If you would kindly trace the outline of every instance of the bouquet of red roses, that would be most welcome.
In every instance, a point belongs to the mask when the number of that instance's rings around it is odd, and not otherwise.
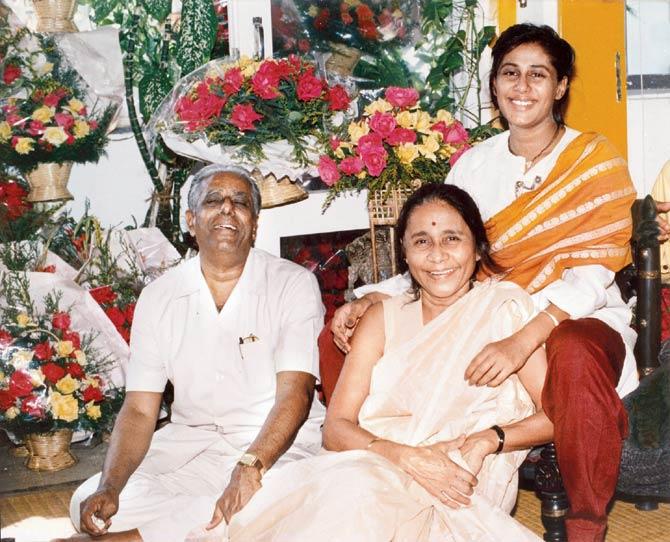
[[[102,358],[92,346],[92,336],[82,335],[73,329],[70,314],[59,307],[60,297],[57,293],[51,293],[44,298],[44,310],[37,310],[28,293],[29,287],[27,276],[15,273],[4,273],[2,287],[3,303],[0,333],[0,426],[19,437],[32,433],[44,433],[60,429],[87,430],[92,431],[109,430],[123,400],[123,391],[111,384],[107,372],[112,360]]]
[[[350,97],[342,85],[331,86],[315,72],[315,66],[293,55],[286,59],[269,59],[259,62],[244,58],[236,62],[215,60],[195,71],[179,83],[168,100],[162,104],[151,123],[152,128],[161,134],[168,145],[178,153],[212,162],[257,164],[265,160],[276,165],[287,162],[287,155],[292,157],[292,164],[286,164],[286,169],[304,168],[315,162],[336,120],[342,121],[342,113],[350,107]]]

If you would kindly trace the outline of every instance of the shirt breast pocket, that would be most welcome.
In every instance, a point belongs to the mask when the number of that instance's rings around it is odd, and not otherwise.
[[[267,342],[260,339],[246,342],[240,344],[240,353],[242,369],[246,377],[247,383],[257,389],[270,389],[274,390],[276,379],[276,374],[273,356],[273,350]]]

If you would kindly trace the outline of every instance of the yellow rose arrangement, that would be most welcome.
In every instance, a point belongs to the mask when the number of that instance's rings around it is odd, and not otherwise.
[[[96,352],[90,346],[92,337],[81,335],[73,329],[70,314],[58,308],[58,294],[50,294],[45,297],[43,312],[38,312],[25,296],[13,296],[12,292],[27,291],[19,275],[5,274],[2,278],[4,299],[0,329],[0,426],[20,438],[30,433],[43,433],[66,428],[92,431],[109,430],[123,400],[123,390],[116,388],[107,381],[105,369],[111,360],[100,360]]]
[[[434,116],[419,108],[419,92],[410,88],[388,87],[385,92],[385,96],[374,101],[367,106],[360,118],[350,123],[347,129],[347,138],[332,138],[329,153],[320,157],[319,173],[323,182],[331,188],[325,207],[342,191],[363,189],[387,191],[393,188],[413,188],[418,183],[443,182],[456,160],[471,147],[470,135],[460,122],[456,121],[447,110],[439,110]]]

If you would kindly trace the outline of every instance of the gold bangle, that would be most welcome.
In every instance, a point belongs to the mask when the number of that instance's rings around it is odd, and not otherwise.
[[[372,445],[376,442],[384,440],[385,439],[375,437],[367,444],[365,448],[366,450],[370,449]]]
[[[544,314],[550,318],[554,325],[554,327],[558,326],[560,322],[559,321],[555,316],[546,310],[539,311]]]

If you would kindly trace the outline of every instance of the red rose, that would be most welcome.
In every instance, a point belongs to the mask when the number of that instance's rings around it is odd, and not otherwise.
[[[45,105],[49,107],[56,107],[60,101],[62,97],[61,93],[55,91],[46,96],[43,101],[44,105]]]
[[[124,312],[126,320],[131,325],[134,317],[135,306],[135,303],[130,303],[125,307]]]
[[[444,142],[453,145],[458,145],[467,142],[469,137],[467,130],[463,126],[459,121],[455,121],[448,126],[446,130],[443,134]]]
[[[73,116],[68,113],[55,113],[54,117],[56,124],[62,127],[67,130],[73,127],[75,122]]]
[[[393,146],[397,146],[406,143],[412,144],[416,142],[417,136],[415,131],[407,128],[396,127],[386,139],[387,143]]]
[[[5,66],[3,74],[3,80],[6,85],[9,85],[19,78],[21,74],[21,70],[18,66],[10,65]]]
[[[371,149],[364,153],[361,153],[361,158],[366,167],[369,174],[375,177],[379,176],[386,166],[387,152],[382,148],[375,149]]]
[[[379,134],[384,138],[388,137],[394,130],[397,124],[393,115],[376,111],[369,120],[369,125],[371,130]]]
[[[372,40],[376,40],[378,38],[378,34],[377,29],[373,21],[365,21],[360,23],[358,28],[359,32],[364,39]]]
[[[223,91],[228,95],[235,94],[241,89],[244,79],[241,69],[238,67],[227,70],[224,76]]]
[[[87,403],[91,401],[100,402],[104,400],[104,396],[102,391],[100,387],[89,386],[83,390],[82,395],[83,400]]]
[[[5,347],[12,343],[13,339],[12,335],[8,332],[5,330],[0,330],[0,347]]]
[[[10,376],[9,387],[9,392],[16,397],[24,397],[30,394],[33,389],[31,378],[28,374],[22,371],[16,371]]]
[[[330,148],[333,152],[337,150],[340,146],[341,144],[341,140],[335,136],[331,136],[329,143]]]
[[[348,10],[345,9],[340,12],[342,22],[346,25],[348,25],[352,23],[354,19],[353,18],[348,11]]]
[[[256,122],[264,117],[256,112],[251,104],[236,104],[232,111],[230,121],[241,131],[251,131],[255,130],[254,122]]]
[[[382,143],[382,138],[380,134],[372,132],[361,137],[358,142],[357,147],[358,152],[361,156],[364,154],[371,152],[385,152]]]
[[[340,163],[339,166],[340,171],[346,175],[355,175],[361,172],[364,166],[363,162],[360,157],[354,156],[344,158]]]
[[[68,329],[71,323],[70,317],[67,313],[61,312],[56,312],[52,317],[52,325],[54,329],[58,329],[64,331]]]
[[[43,123],[39,121],[34,120],[29,123],[27,131],[29,135],[34,136],[40,135],[44,133],[45,127]]]
[[[116,306],[112,306],[105,309],[104,311],[108,317],[117,328],[123,326],[126,320],[124,313]]]
[[[395,107],[405,108],[414,106],[417,103],[419,96],[418,92],[413,88],[392,87],[388,87],[385,92],[385,99]]]
[[[5,389],[0,389],[0,411],[6,411],[11,407],[15,405],[16,398],[9,390]]]
[[[326,30],[328,26],[328,21],[330,17],[330,10],[327,8],[322,8],[314,19],[313,24],[316,29],[320,31]]]
[[[175,107],[175,111],[179,120],[186,123],[186,130],[192,131],[202,127],[207,126],[216,118],[220,115],[221,110],[227,102],[226,98],[218,95],[211,92],[207,81],[202,81],[195,87],[195,96],[187,95],[179,99]]]
[[[279,83],[279,79],[272,76],[266,72],[258,71],[252,78],[251,83],[252,89],[256,95],[265,100],[271,100],[280,96],[280,93],[277,88]]]
[[[346,110],[348,109],[350,100],[349,96],[346,90],[340,85],[336,85],[328,90],[327,99],[329,103],[329,109],[333,111]]]
[[[336,162],[331,158],[326,155],[321,156],[319,161],[318,168],[319,174],[323,182],[328,186],[332,186],[340,179],[340,175],[338,171]]]
[[[62,341],[71,341],[75,349],[79,349],[81,346],[81,341],[80,336],[77,332],[73,331],[64,331],[62,334]]]
[[[47,361],[51,359],[52,355],[52,350],[50,345],[48,341],[43,342],[38,344],[34,349],[34,354],[35,358],[41,361]]]
[[[43,365],[41,369],[47,381],[51,383],[55,383],[65,376],[66,372],[64,368],[57,364],[52,362]]]
[[[320,97],[323,90],[323,84],[322,80],[316,77],[310,72],[305,72],[298,78],[297,93],[298,99],[302,101],[310,101]]]
[[[40,418],[44,417],[45,411],[44,407],[40,398],[33,395],[30,395],[22,400],[20,410],[24,413],[29,415],[33,417]]]
[[[85,373],[82,367],[79,363],[73,362],[69,362],[65,364],[65,371],[72,377],[77,379],[81,379],[85,377]]]
[[[38,268],[38,269],[35,270],[39,272],[50,273],[55,273],[56,269],[56,266],[52,264],[53,265],[50,265]]]
[[[89,290],[89,292],[96,302],[101,305],[111,303],[115,301],[117,297],[110,286],[103,286]]]
[[[356,13],[359,23],[363,21],[372,21],[374,17],[374,14],[370,7],[365,4],[360,3],[356,8]]]

